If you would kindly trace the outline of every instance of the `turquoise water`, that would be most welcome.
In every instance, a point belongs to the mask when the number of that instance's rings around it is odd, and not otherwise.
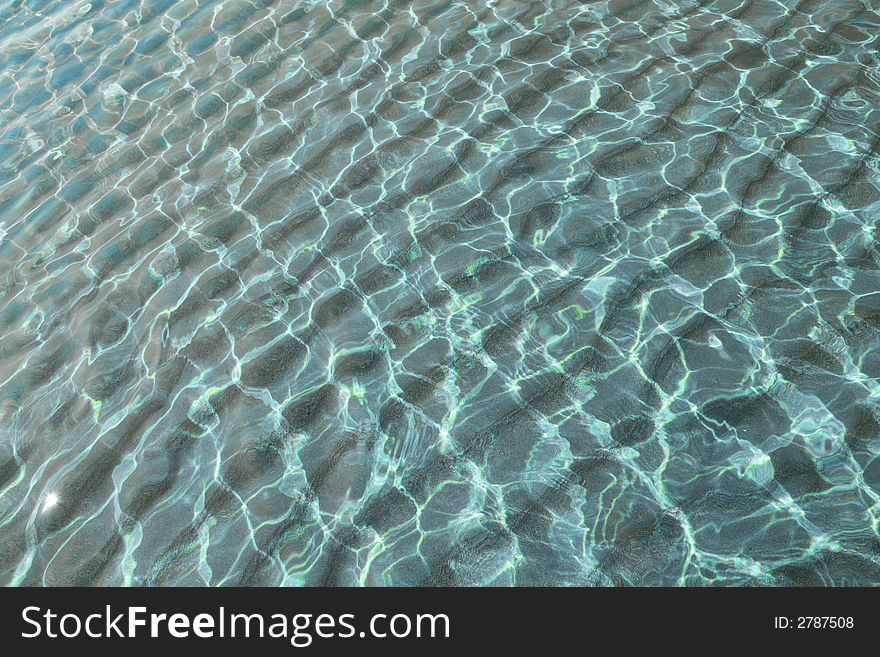
[[[0,582],[18,585],[863,585],[880,583],[880,257],[877,228],[880,205],[880,17],[874,0],[519,2],[376,1],[1,1],[0,6]]]

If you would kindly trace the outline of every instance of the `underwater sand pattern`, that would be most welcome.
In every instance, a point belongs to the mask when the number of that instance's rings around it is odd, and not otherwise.
[[[0,5],[0,579],[5,585],[864,585],[880,583],[880,256],[877,227],[880,210],[880,18],[875,0],[488,1],[4,0]]]

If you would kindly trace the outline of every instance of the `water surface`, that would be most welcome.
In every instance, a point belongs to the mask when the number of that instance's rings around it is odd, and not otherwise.
[[[214,0],[4,1],[0,2],[0,582],[21,585],[865,585],[880,582],[880,256],[876,232],[880,206],[880,18],[875,0],[518,2]]]

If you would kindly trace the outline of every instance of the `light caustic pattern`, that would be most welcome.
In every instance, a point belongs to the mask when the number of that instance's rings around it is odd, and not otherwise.
[[[880,18],[875,0],[489,1],[3,1],[0,10],[0,570],[3,584],[263,585],[862,585],[880,582],[880,261],[876,229],[880,208]]]

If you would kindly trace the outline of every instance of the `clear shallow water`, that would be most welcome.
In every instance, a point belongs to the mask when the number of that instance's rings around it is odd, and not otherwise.
[[[0,575],[4,584],[729,585],[875,584],[880,580],[880,348],[880,266],[876,230],[880,196],[880,76],[877,55],[880,21],[874,1],[388,2],[2,2],[0,14]]]

